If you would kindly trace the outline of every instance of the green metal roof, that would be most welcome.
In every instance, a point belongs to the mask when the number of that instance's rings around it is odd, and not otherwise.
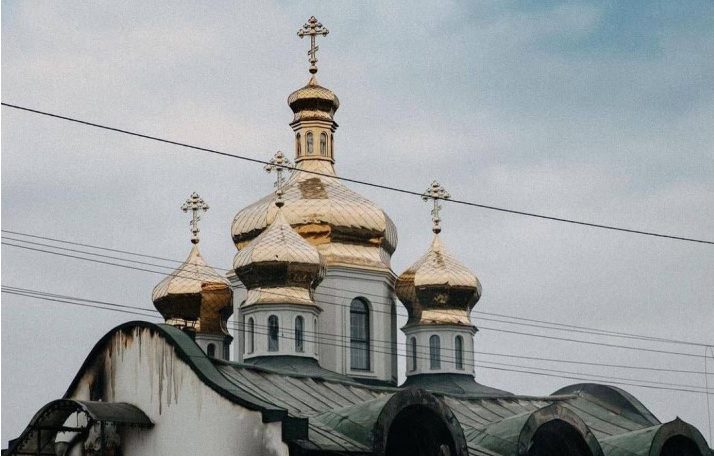
[[[283,437],[307,449],[347,453],[371,453],[377,419],[385,406],[403,388],[365,385],[350,378],[321,368],[315,361],[293,357],[254,360],[249,363],[228,362],[207,357],[189,336],[172,326],[133,322],[119,326],[99,341],[70,387],[69,393],[93,357],[117,331],[150,330],[163,337],[204,383],[229,400],[262,413],[264,421],[283,420]],[[585,437],[600,443],[606,456],[644,455],[651,435],[656,436],[663,425],[704,440],[696,429],[682,421],[675,427],[669,424],[662,425],[643,405],[627,392],[607,385],[580,384],[564,388],[549,396],[519,396],[478,384],[470,378],[438,375],[414,379],[405,386],[428,391],[450,410],[463,432],[469,454],[489,456],[519,454],[519,439],[528,424],[541,419],[564,419],[573,415],[572,422],[581,423]]]

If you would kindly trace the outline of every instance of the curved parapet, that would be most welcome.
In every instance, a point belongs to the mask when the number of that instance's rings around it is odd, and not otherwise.
[[[7,455],[34,454],[47,454],[48,447],[52,447],[58,432],[70,432],[85,433],[95,423],[124,425],[148,428],[154,425],[146,414],[136,406],[125,403],[119,403],[88,401],[82,401],[70,399],[58,399],[50,402],[44,406],[35,414],[26,428],[18,438],[11,442]],[[68,418],[75,413],[83,413],[87,419],[82,426],[68,427],[64,425]]]
[[[468,445],[477,449],[484,449],[496,454],[518,456],[546,454],[550,451],[554,451],[558,454],[590,456],[604,456],[603,451],[594,435],[584,421],[574,412],[565,406],[555,403],[534,411],[518,414],[491,424],[476,432],[471,433],[468,437]],[[541,448],[547,440],[549,448]]]
[[[619,414],[626,413],[629,418],[639,422],[646,426],[657,425],[661,423],[641,402],[632,395],[623,389],[608,385],[589,383],[582,383],[568,386],[555,391],[551,396],[568,395],[586,396],[593,398],[606,407]]]
[[[607,456],[709,456],[711,453],[704,438],[696,428],[677,417],[675,420],[640,430],[610,437],[601,441]]]
[[[416,388],[407,388],[398,392],[340,409],[332,410],[310,418],[310,426],[323,431],[328,430],[333,436],[339,435],[341,440],[349,442],[351,451],[364,452],[380,456],[388,455],[429,454],[448,454],[456,456],[465,456],[469,454],[463,430],[450,408],[434,395],[422,389]]]

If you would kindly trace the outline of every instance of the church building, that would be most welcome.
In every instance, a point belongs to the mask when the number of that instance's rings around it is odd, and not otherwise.
[[[264,168],[276,175],[276,190],[237,212],[231,224],[231,236],[237,250],[229,273],[218,273],[200,252],[199,220],[209,206],[194,192],[181,208],[192,215],[191,245],[185,262],[155,286],[151,299],[166,323],[133,321],[114,328],[97,342],[63,395],[39,409],[20,436],[10,442],[3,455],[79,456],[84,455],[266,455],[584,456],[712,456],[700,430],[679,419],[662,423],[631,393],[605,384],[579,383],[539,396],[527,396],[476,383],[473,308],[482,297],[482,285],[474,272],[450,252],[441,234],[441,201],[451,198],[441,183],[433,182],[422,197],[432,204],[432,242],[408,269],[396,275],[389,262],[397,247],[397,226],[378,205],[350,189],[335,172],[338,97],[317,81],[316,39],[329,31],[312,16],[297,34],[310,39],[309,81],[288,97],[294,135],[293,160],[279,151]],[[406,337],[406,364],[401,366],[397,354],[397,306],[405,306],[409,318],[401,329]],[[397,369],[405,369],[406,380],[400,384]]]

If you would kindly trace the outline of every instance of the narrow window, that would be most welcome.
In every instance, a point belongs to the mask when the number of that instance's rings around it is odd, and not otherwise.
[[[254,322],[253,318],[249,318],[247,326],[247,343],[246,352],[249,353],[253,353],[254,349]]]
[[[295,348],[296,352],[304,352],[304,336],[303,338],[304,330],[304,320],[302,316],[298,316],[295,321]]]
[[[228,361],[229,359],[230,361],[230,347],[228,343],[224,342],[223,349],[223,359]]]
[[[462,336],[456,336],[455,341],[455,364],[457,369],[464,369],[463,362],[463,340]]]
[[[273,352],[279,350],[279,342],[278,338],[279,334],[279,328],[278,317],[272,314],[268,319],[268,351]]]
[[[313,328],[313,350],[315,355],[319,354],[318,353],[318,323],[317,318],[314,319]]]
[[[415,337],[410,338],[411,352],[411,370],[413,371],[417,369],[417,341]]]
[[[330,155],[334,160],[334,134],[331,134],[330,137]]]
[[[296,136],[296,155],[299,157],[301,154],[301,137],[300,133],[297,133]]]
[[[327,156],[327,137],[326,133],[322,132],[320,136],[320,154],[323,156]]]
[[[309,131],[306,135],[307,149],[307,155],[311,155],[314,153],[313,144],[313,133]]]
[[[370,370],[370,344],[369,311],[367,303],[360,299],[354,299],[351,304],[350,309],[350,361],[351,369],[366,370]]]
[[[215,357],[215,344],[211,343],[207,345],[207,355],[210,357]]]
[[[440,338],[436,335],[432,335],[429,340],[430,352],[430,369],[435,370],[440,368]]]

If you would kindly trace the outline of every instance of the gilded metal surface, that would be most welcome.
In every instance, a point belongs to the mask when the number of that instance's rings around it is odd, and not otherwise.
[[[198,223],[201,219],[200,212],[205,212],[210,208],[199,195],[195,191],[192,194],[180,208],[185,212],[192,211],[192,219],[190,223],[192,235],[191,242],[195,244],[199,243],[199,232],[200,232]]]
[[[320,85],[314,75],[309,80],[307,85],[291,93],[288,98],[288,103],[294,114],[293,122],[308,120],[314,120],[333,121],[333,117],[340,105],[338,97],[330,90]]]
[[[398,277],[395,288],[396,294],[408,310],[409,318],[406,326],[422,324],[454,324],[471,326],[470,313],[481,295],[481,284],[474,274],[445,251],[438,234],[435,234],[431,245],[425,255]]]
[[[441,232],[440,221],[441,223],[440,212],[443,207],[439,204],[439,200],[450,199],[450,195],[441,184],[440,185],[435,179],[430,186],[422,195],[423,201],[433,200],[433,207],[431,212],[433,225],[432,227],[432,231],[437,234]]]
[[[335,171],[331,162],[323,160],[306,160],[298,163],[295,170],[283,186],[283,198],[285,205],[281,210],[287,222],[304,238],[316,247],[328,265],[347,265],[379,270],[389,270],[391,254],[395,251],[397,240],[396,227],[390,218],[375,204],[351,190],[334,177]],[[273,222],[278,211],[274,204],[275,194],[270,194],[242,210],[235,216],[232,226],[232,236],[237,248],[243,249]],[[312,171],[326,175],[322,176],[303,171]]]
[[[320,47],[316,45],[316,38],[318,35],[325,36],[329,34],[329,30],[322,25],[314,16],[311,16],[307,22],[298,30],[297,35],[301,38],[306,36],[310,36],[311,42],[311,47],[307,54],[310,56],[310,65],[309,72],[315,74],[318,70],[316,65],[317,61],[316,54]]]
[[[276,217],[271,225],[236,254],[233,264],[236,274],[248,290],[248,296],[243,306],[264,303],[273,303],[307,305],[315,305],[311,293],[324,276],[325,266],[316,248],[300,236],[288,223],[283,214],[283,210],[277,209]]]
[[[232,310],[232,294],[229,282],[207,264],[200,253],[198,246],[194,244],[186,261],[173,272],[162,280],[153,290],[152,297],[155,306],[167,322],[181,326],[193,327],[198,332],[217,334],[225,333],[223,321],[227,319]]]

